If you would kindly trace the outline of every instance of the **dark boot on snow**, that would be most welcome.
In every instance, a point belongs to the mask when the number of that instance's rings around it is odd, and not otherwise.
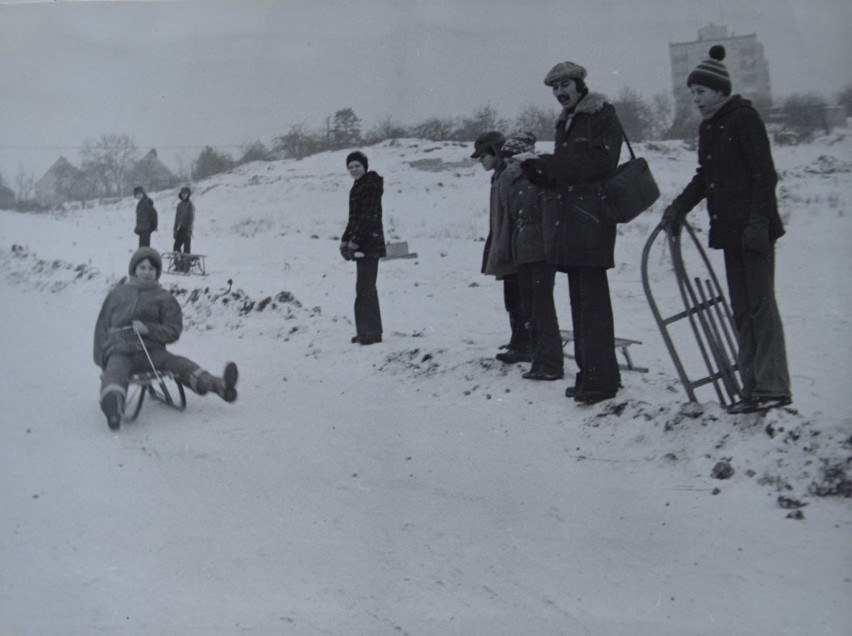
[[[217,377],[205,371],[200,373],[192,387],[198,394],[203,395],[210,391],[214,392],[227,402],[234,402],[237,397],[236,385],[238,377],[238,372],[237,365],[232,362],[228,362],[225,367],[222,377]]]
[[[111,430],[118,430],[124,413],[124,398],[122,394],[117,391],[108,391],[102,398],[100,406],[106,416],[108,425]]]

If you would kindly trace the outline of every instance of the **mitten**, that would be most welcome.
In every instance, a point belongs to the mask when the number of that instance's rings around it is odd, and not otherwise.
[[[749,220],[743,232],[742,239],[744,248],[756,252],[763,252],[767,250],[771,247],[771,243],[769,235],[769,218],[757,215],[752,215]]]
[[[340,253],[344,260],[350,261],[351,258],[347,241],[342,241],[339,246]]]
[[[543,162],[539,159],[531,159],[521,163],[521,168],[526,178],[532,183],[538,185],[550,185],[550,180],[544,170]]]
[[[660,224],[667,233],[674,237],[679,237],[685,217],[685,214],[681,213],[675,206],[669,205],[665,210]]]
[[[360,246],[355,242],[350,240],[348,244],[348,248],[349,252],[350,260],[353,260],[359,258],[361,258],[365,255],[360,250]]]

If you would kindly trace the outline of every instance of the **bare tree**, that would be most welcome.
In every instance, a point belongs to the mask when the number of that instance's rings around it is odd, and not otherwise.
[[[663,139],[673,124],[674,118],[674,106],[672,98],[669,93],[661,92],[656,94],[652,97],[651,106],[652,123],[651,126],[651,139]]]
[[[35,180],[32,173],[26,173],[22,165],[19,165],[16,176],[16,182],[17,196],[18,200],[29,200],[33,197]]]
[[[453,119],[443,119],[435,117],[428,119],[412,128],[411,131],[412,136],[433,141],[445,141],[453,139],[457,124]]]
[[[336,149],[354,146],[359,144],[361,140],[361,121],[352,108],[344,108],[336,112],[333,119],[330,130],[330,140],[332,147]]]
[[[366,145],[369,145],[390,139],[397,139],[403,137],[409,136],[409,131],[402,125],[394,121],[392,116],[388,115],[366,134],[364,141]]]
[[[310,134],[307,130],[307,125],[303,122],[292,125],[286,134],[276,138],[273,142],[273,152],[278,153],[285,158],[290,158],[301,159],[317,151],[321,145],[320,139],[315,135]]]
[[[539,140],[553,140],[555,131],[555,124],[558,114],[547,109],[534,105],[528,105],[520,114],[515,121],[514,125],[516,130],[520,130],[533,132]]]
[[[95,140],[87,140],[81,153],[82,169],[90,182],[98,186],[103,196],[120,196],[124,189],[126,175],[137,162],[138,152],[133,140],[128,135],[106,134]]]
[[[488,103],[475,109],[473,115],[462,120],[458,128],[455,132],[456,139],[460,141],[474,141],[476,137],[485,132],[493,130],[506,132],[509,125],[506,119],[501,118],[495,108]]]

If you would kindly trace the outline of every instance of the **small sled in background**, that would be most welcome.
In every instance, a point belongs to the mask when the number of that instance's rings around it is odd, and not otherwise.
[[[165,263],[165,273],[188,275],[192,274],[206,276],[206,255],[175,252],[163,252],[162,257]]]
[[[409,252],[408,242],[404,241],[398,242],[386,243],[386,256],[382,258],[382,260],[405,259],[417,258],[419,254]]]
[[[692,227],[684,221],[681,236],[670,236],[660,224],[650,235],[643,250],[641,270],[644,290],[650,307],[690,402],[697,402],[695,389],[712,384],[721,406],[726,407],[740,399],[741,389],[738,379],[736,362],[739,345],[730,309],[713,268]],[[648,272],[649,255],[656,240],[661,234],[667,242],[676,280],[684,309],[668,316],[662,315],[654,296]],[[707,374],[700,377],[690,377],[685,364],[676,346],[672,328],[680,321],[688,321]],[[699,257],[699,264],[690,266],[702,273],[689,272],[683,258],[681,239],[684,235],[688,236]],[[687,343],[680,341],[680,347],[685,347]]]

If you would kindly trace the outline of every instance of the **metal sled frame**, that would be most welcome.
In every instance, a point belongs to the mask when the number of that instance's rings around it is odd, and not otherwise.
[[[126,423],[133,422],[139,415],[146,393],[150,394],[152,398],[165,404],[179,411],[183,411],[186,406],[186,396],[183,384],[173,376],[172,372],[161,372],[157,374],[151,371],[133,375],[130,380],[125,405],[125,413],[122,421]],[[176,400],[171,391],[176,390]],[[173,385],[173,389],[169,390],[169,384]]]
[[[695,389],[711,383],[722,406],[728,406],[739,398],[741,389],[737,376],[737,353],[739,346],[730,308],[712,266],[693,228],[685,222],[680,236],[670,236],[660,224],[651,234],[643,250],[641,270],[644,290],[653,315],[690,401],[696,402]],[[652,246],[661,232],[667,240],[681,297],[685,310],[667,317],[662,316],[652,294],[648,273],[648,261]],[[707,371],[707,376],[693,379],[688,376],[669,332],[669,326],[683,319],[688,320],[694,334]],[[691,281],[682,257],[681,239],[684,233],[690,237],[710,276],[703,281],[697,276]]]
[[[165,269],[166,273],[182,275],[197,274],[197,275],[206,276],[206,262],[205,264],[206,255],[198,254],[175,252],[163,252],[162,256],[165,261]],[[184,263],[188,263],[189,266],[186,272],[177,268]]]

